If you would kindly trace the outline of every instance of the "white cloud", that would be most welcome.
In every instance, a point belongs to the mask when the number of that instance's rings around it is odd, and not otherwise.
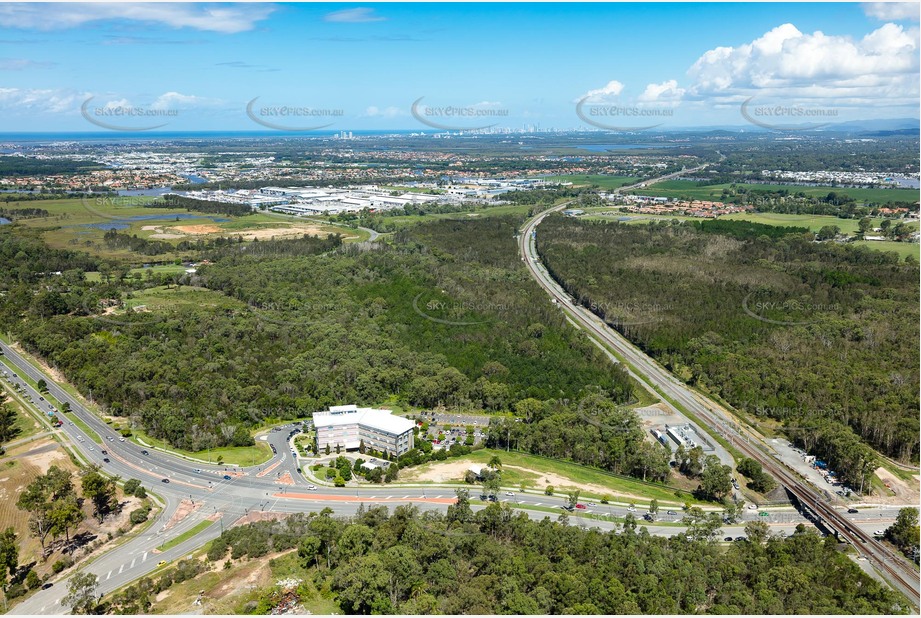
[[[32,69],[49,68],[54,66],[57,63],[15,58],[0,58],[0,70],[21,70]]]
[[[257,22],[267,18],[276,8],[268,4],[165,3],[4,3],[0,5],[0,27],[20,29],[57,30],[77,27],[92,22],[106,20],[125,20],[160,24],[174,28],[185,28],[224,33],[234,33],[252,30]]]
[[[616,80],[612,80],[602,88],[590,90],[579,98],[578,100],[605,98],[606,97],[615,97],[620,95],[624,88],[624,84]]]
[[[395,106],[391,106],[384,108],[379,108],[375,106],[368,106],[362,116],[365,117],[372,117],[391,118],[408,115],[407,111]]]
[[[361,23],[381,21],[385,20],[386,18],[376,15],[374,8],[356,7],[358,8],[345,9],[332,12],[325,15],[324,20],[328,22],[353,23]]]
[[[0,108],[7,112],[14,111],[25,111],[51,113],[77,112],[80,106],[90,95],[86,93],[80,93],[70,90],[38,89],[0,88]]]
[[[192,95],[185,95],[174,91],[170,91],[161,95],[150,105],[151,109],[199,108],[205,107],[206,108],[214,107],[221,104],[222,100]]]
[[[718,47],[703,54],[687,72],[692,81],[687,93],[692,97],[704,99],[740,100],[752,96],[797,96],[807,98],[841,98],[854,102],[858,101],[878,103],[885,97],[888,104],[902,104],[912,100],[917,103],[919,91],[919,33],[917,28],[906,29],[897,24],[887,23],[858,41],[846,36],[826,35],[820,31],[805,35],[790,23],[778,26],[752,42],[735,47]]]
[[[652,83],[648,84],[643,92],[638,98],[639,102],[649,103],[656,102],[663,102],[676,103],[680,101],[685,93],[685,89],[678,86],[677,80],[669,80],[658,84]]]
[[[915,2],[871,2],[862,4],[862,8],[867,16],[883,21],[900,20],[904,20],[919,21],[919,11],[921,11],[921,5]]]

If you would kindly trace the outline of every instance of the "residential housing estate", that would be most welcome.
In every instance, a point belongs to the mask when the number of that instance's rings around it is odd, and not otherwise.
[[[313,413],[313,421],[316,432],[318,449],[323,450],[328,446],[332,449],[357,450],[363,441],[365,447],[379,451],[400,455],[413,448],[413,422],[405,418],[393,415],[388,409],[359,408],[355,405],[331,406],[329,410]]]

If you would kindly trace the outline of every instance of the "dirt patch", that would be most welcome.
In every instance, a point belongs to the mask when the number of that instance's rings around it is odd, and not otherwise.
[[[167,530],[173,527],[189,515],[201,507],[202,503],[200,502],[194,504],[188,500],[183,500],[180,504],[176,511],[167,523],[164,525],[163,530]]]
[[[321,236],[326,233],[321,227],[312,225],[294,225],[296,226],[271,228],[243,231],[233,234],[242,236],[246,240],[250,241],[256,239],[262,240],[274,237],[285,237],[300,236],[305,234]]]
[[[29,463],[37,467],[42,474],[46,474],[51,465],[58,463],[62,460],[68,459],[65,453],[60,449],[56,449],[41,453],[30,455],[28,457]],[[56,444],[51,441],[45,441],[41,443],[32,445],[33,449],[38,448],[47,444]]]
[[[274,512],[253,511],[235,521],[232,525],[233,527],[262,521],[278,521],[284,519],[289,515],[288,513]]]
[[[171,229],[177,230],[186,234],[200,235],[217,233],[222,231],[221,228],[216,225],[210,224],[199,224],[195,225],[181,225],[172,227]]]
[[[874,496],[874,501],[887,502],[898,504],[917,504],[921,498],[921,494],[917,483],[910,484],[896,476],[883,467],[880,467],[874,472],[886,486],[895,494],[894,496],[880,497]]]
[[[557,491],[567,488],[578,488],[583,491],[601,496],[607,495],[640,500],[646,500],[642,496],[620,492],[598,485],[590,484],[578,484],[570,479],[554,473],[546,473],[523,467],[510,465],[503,465],[504,469],[515,470],[536,477],[534,489],[543,490],[547,485],[552,485]],[[424,470],[401,472],[401,481],[426,481],[439,483],[463,481],[466,472],[473,461],[462,459],[450,462],[435,464]]]

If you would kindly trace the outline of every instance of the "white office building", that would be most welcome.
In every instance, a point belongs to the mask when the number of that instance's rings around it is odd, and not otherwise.
[[[313,413],[313,420],[316,431],[318,448],[322,452],[328,445],[332,451],[338,446],[345,450],[357,450],[363,441],[366,448],[393,454],[400,455],[413,448],[413,422],[405,418],[393,415],[389,410],[368,408],[359,408],[355,405],[332,406],[329,410]]]

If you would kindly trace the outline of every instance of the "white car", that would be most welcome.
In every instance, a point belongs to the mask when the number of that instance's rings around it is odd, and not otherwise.
[[[885,531],[881,530],[878,530],[874,532],[874,536],[876,536],[880,537],[885,536]]]
[[[306,488],[309,490],[315,490],[318,488],[314,485],[310,485]]]
[[[757,510],[757,505],[753,504],[749,504],[747,508],[749,509],[747,510]]]
[[[506,492],[505,495],[508,496],[513,497],[515,496],[514,492]]]
[[[95,448],[92,446],[90,446],[89,449],[91,451],[95,451]]]
[[[121,442],[125,442],[126,439],[124,437],[120,437],[122,438],[119,438],[120,443]]]
[[[629,506],[627,510],[630,512],[636,512],[636,507],[634,506]]]
[[[107,438],[110,442],[114,441],[114,438],[112,436],[108,436]]]

